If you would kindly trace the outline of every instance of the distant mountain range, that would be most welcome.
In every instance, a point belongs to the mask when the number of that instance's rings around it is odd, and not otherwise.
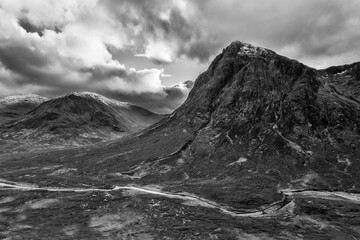
[[[24,150],[30,148],[45,146],[77,146],[120,137],[139,131],[156,122],[163,118],[164,116],[156,114],[138,106],[128,103],[110,99],[95,93],[85,92],[78,93],[70,93],[58,98],[50,99],[33,94],[25,95],[12,96],[0,99],[0,138],[4,143],[5,148],[10,150],[16,145],[18,149],[24,148]]]

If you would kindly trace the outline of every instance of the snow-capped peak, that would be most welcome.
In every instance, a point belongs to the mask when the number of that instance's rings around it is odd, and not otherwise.
[[[14,104],[23,103],[40,104],[48,100],[48,98],[44,97],[34,94],[29,94],[27,95],[18,95],[8,96],[1,99],[0,100],[0,104],[6,105],[10,105]]]
[[[115,105],[120,106],[126,108],[130,108],[132,105],[130,103],[126,102],[121,102],[114,99],[110,99],[103,96],[99,94],[92,92],[72,92],[67,94],[63,97],[74,95],[72,96],[76,96],[86,98],[91,98],[108,105]]]
[[[247,43],[244,43],[244,47],[243,45],[238,53],[240,55],[250,55],[250,56],[254,55],[258,55],[264,53],[266,53],[269,52],[265,49],[260,47],[257,47]]]

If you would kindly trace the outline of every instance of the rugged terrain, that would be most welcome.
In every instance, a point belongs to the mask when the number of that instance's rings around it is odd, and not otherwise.
[[[207,70],[199,76],[185,103],[173,113],[152,126],[136,134],[121,139],[73,149],[47,151],[36,153],[2,154],[0,164],[2,193],[2,235],[16,239],[36,238],[83,239],[204,239],[360,239],[360,178],[358,174],[360,166],[360,101],[359,97],[360,63],[317,70],[291,59],[281,56],[270,50],[239,42],[233,42],[216,57]]]
[[[137,106],[131,104],[109,99],[94,93],[83,92],[81,93],[71,93],[61,97],[42,102],[35,105],[34,101],[19,101],[19,97],[8,97],[1,101],[7,100],[6,116],[8,116],[10,107],[19,113],[12,118],[0,125],[0,134],[2,142],[4,145],[2,151],[11,151],[38,150],[45,147],[50,148],[55,146],[60,147],[78,146],[122,137],[141,130],[163,118],[164,117]],[[18,149],[13,147],[18,145]]]

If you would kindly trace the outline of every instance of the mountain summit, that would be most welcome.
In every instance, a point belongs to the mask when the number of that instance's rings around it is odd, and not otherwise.
[[[158,115],[140,107],[131,104],[110,99],[95,93],[85,92],[73,92],[60,97],[46,101],[26,113],[25,115],[5,124],[0,128],[1,138],[8,143],[22,141],[28,142],[32,146],[36,143],[48,146],[55,145],[74,145],[76,146],[121,137],[141,130],[163,118],[163,116]]]

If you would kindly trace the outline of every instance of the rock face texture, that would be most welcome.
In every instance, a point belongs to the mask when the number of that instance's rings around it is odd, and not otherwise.
[[[13,141],[26,141],[28,140],[49,145],[54,144],[81,145],[124,136],[139,131],[160,120],[163,116],[158,115],[140,107],[126,103],[120,102],[106,98],[98,94],[85,92],[81,93],[71,93],[59,98],[54,99],[44,102],[21,117],[2,125],[0,129],[2,136],[7,142]]]
[[[358,173],[360,169],[360,124],[359,79],[360,63],[321,70],[316,70],[294,60],[281,56],[270,50],[253,46],[242,42],[234,42],[216,57],[207,70],[199,76],[185,103],[171,115],[140,137],[145,139],[163,132],[178,132],[175,137],[164,134],[165,141],[173,141],[181,151],[182,164],[169,166],[170,171],[166,173],[169,178],[182,176],[186,174],[187,178],[244,178],[255,175],[265,176],[275,180],[284,187],[295,188],[311,188],[353,190],[360,191],[360,177]]]

